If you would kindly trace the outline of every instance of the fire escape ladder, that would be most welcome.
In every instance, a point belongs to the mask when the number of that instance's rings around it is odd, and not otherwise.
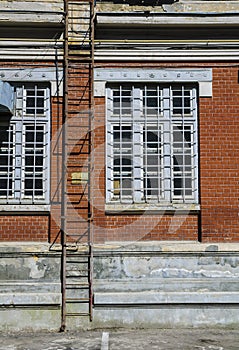
[[[92,291],[93,252],[92,207],[91,189],[92,165],[92,130],[94,102],[93,93],[94,40],[94,0],[65,0],[65,23],[64,46],[64,106],[62,134],[62,197],[61,220],[62,268],[62,302],[61,331],[65,330],[67,322],[72,322],[72,318],[85,316],[87,320],[92,321],[92,306],[93,302]]]

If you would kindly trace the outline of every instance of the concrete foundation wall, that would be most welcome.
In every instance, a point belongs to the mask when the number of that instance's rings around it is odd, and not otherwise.
[[[239,322],[238,313],[238,289],[239,255],[236,251],[236,246],[230,245],[230,251],[224,250],[229,245],[205,245],[197,243],[155,243],[149,244],[138,244],[121,247],[108,253],[96,253],[95,271],[95,305],[94,320],[100,324],[115,326],[122,326],[127,325],[131,326],[156,327],[190,326],[221,325],[232,326]]]
[[[60,312],[61,296],[60,273],[60,255],[56,252],[49,252],[49,245],[39,244],[32,244],[2,243],[0,249],[0,330],[7,330],[36,329],[45,329],[54,330],[60,327]]]
[[[94,276],[93,283],[94,297],[93,320],[91,324],[87,317],[77,317],[67,318],[67,328],[84,328],[125,326],[136,327],[149,327],[228,326],[239,326],[239,298],[238,294],[239,286],[238,278],[239,274],[239,256],[237,244],[206,244],[182,242],[178,243],[162,242],[151,242],[147,243],[103,245],[94,247]],[[50,252],[48,244],[24,244],[16,246],[12,243],[6,244],[2,243],[0,249],[0,330],[44,330],[59,330],[61,319],[60,253],[58,247]]]

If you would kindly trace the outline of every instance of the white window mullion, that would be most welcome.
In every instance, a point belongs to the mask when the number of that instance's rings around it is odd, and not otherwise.
[[[142,93],[140,88],[134,86],[133,91],[133,183],[134,188],[133,199],[135,203],[141,203],[144,195],[143,188],[143,171],[144,173],[143,164],[143,126],[141,121],[140,123],[140,118],[142,118]]]
[[[49,146],[49,133],[47,127],[46,129],[46,125],[44,125],[44,129],[43,146],[43,169],[42,167],[43,173],[42,179],[43,185],[42,183],[43,189],[43,195],[44,199],[48,202],[49,201],[48,194],[50,189],[50,185],[48,181],[47,174],[47,169],[49,169],[49,161],[48,152],[50,151]]]
[[[22,195],[22,177],[24,172],[23,165],[23,154],[24,136],[22,132],[22,123],[23,122],[19,121],[15,123],[15,170],[14,174],[15,179],[14,184],[14,199],[18,202],[20,202]]]
[[[36,145],[37,139],[37,131],[36,126],[37,128],[36,119],[36,109],[35,112],[34,129],[34,143],[33,152],[32,156],[34,160],[33,161],[34,164],[33,165],[32,183],[32,193],[33,203],[36,199],[36,174],[37,176],[36,169],[36,163],[37,149]],[[35,89],[35,103],[37,102],[36,95],[37,95],[36,90],[36,86]],[[42,178],[44,175],[44,169],[43,171]],[[43,138],[43,142],[44,144],[44,140]]]
[[[197,166],[198,162],[197,155],[197,119],[196,96],[196,89],[194,88],[183,85],[174,87],[174,93],[175,99],[174,103],[175,107],[175,113],[173,116],[173,159],[174,163],[172,188],[173,194],[173,200],[178,201],[185,203],[198,202]]]
[[[193,169],[192,180],[193,186],[194,198],[193,198],[195,202],[198,202],[199,194],[199,172],[198,165],[199,161],[198,150],[198,122],[197,118],[198,114],[197,101],[197,92],[196,88],[192,88],[192,105],[194,118],[193,143],[193,148],[192,146],[193,153],[192,158],[193,156]]]
[[[22,118],[22,117],[24,114],[24,102],[26,99],[26,93],[24,91],[23,87],[17,87],[16,90],[15,95],[16,101],[15,105],[16,111],[16,117],[18,117]]]
[[[109,201],[113,200],[114,192],[114,187],[113,168],[113,164],[114,160],[113,155],[113,126],[109,121],[108,119],[112,117],[113,113],[113,90],[107,87],[106,92],[106,131],[107,135],[106,136],[107,140],[106,145],[106,155],[107,159],[106,160],[107,164],[106,175],[106,200]]]
[[[106,195],[106,199],[107,201],[111,201],[113,199],[114,193],[114,185],[113,168],[113,164],[114,160],[113,155],[113,126],[108,123],[107,124],[107,129],[106,127],[107,133],[107,137],[106,150],[107,160],[106,179],[106,189],[107,187]]]
[[[134,202],[139,204],[142,200],[143,194],[143,153],[142,155],[143,147],[143,133],[142,126],[139,124],[134,123],[133,128],[133,162],[134,194]]]
[[[171,146],[172,142],[171,127],[171,115],[172,111],[171,110],[172,106],[171,95],[171,90],[168,86],[163,89],[163,130],[164,139],[163,137],[163,149],[164,167],[163,171],[164,193],[164,198],[166,202],[171,202],[171,197],[172,197],[171,193],[172,183],[172,159]]]
[[[106,98],[107,96],[106,105],[106,114],[108,117],[108,118],[112,117],[113,113],[113,90],[109,88],[107,88],[106,91]],[[106,122],[108,122],[107,120]]]
[[[22,118],[25,114],[26,116],[27,104],[27,89],[26,91],[24,84],[21,89],[22,89]]]
[[[182,165],[181,163],[182,171],[181,169],[182,175],[181,173],[182,179],[182,199],[184,203],[185,201],[186,195],[186,191],[185,186],[186,188],[186,184],[185,159],[185,141],[186,143],[185,136],[185,112],[184,95],[185,97],[184,84],[182,87],[182,124],[183,134],[182,153]]]
[[[12,125],[8,125],[7,128],[7,143],[8,147],[7,156],[7,189],[6,187],[7,195],[7,203],[12,196],[13,192],[13,171],[14,167],[13,162],[14,158],[13,151],[13,140],[14,132],[13,127]]]

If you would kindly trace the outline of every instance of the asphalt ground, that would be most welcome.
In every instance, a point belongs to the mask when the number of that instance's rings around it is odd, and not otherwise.
[[[187,329],[155,329],[147,330],[143,329],[131,330],[122,329],[118,330],[75,331],[74,332],[54,333],[39,332],[31,333],[0,333],[0,350],[81,350],[85,349],[94,350],[125,350],[129,349],[146,350],[175,350],[179,349],[184,350],[239,350],[239,331],[235,329],[211,329],[209,327],[204,329],[199,328]]]

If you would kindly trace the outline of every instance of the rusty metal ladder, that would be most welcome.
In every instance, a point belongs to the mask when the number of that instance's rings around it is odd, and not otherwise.
[[[61,223],[62,269],[62,296],[61,331],[65,330],[69,317],[86,317],[92,322],[92,314],[93,298],[92,287],[93,253],[92,244],[93,240],[92,219],[91,181],[92,167],[92,129],[94,100],[93,95],[94,38],[94,0],[65,0],[64,66],[64,90],[62,140],[62,178]]]

